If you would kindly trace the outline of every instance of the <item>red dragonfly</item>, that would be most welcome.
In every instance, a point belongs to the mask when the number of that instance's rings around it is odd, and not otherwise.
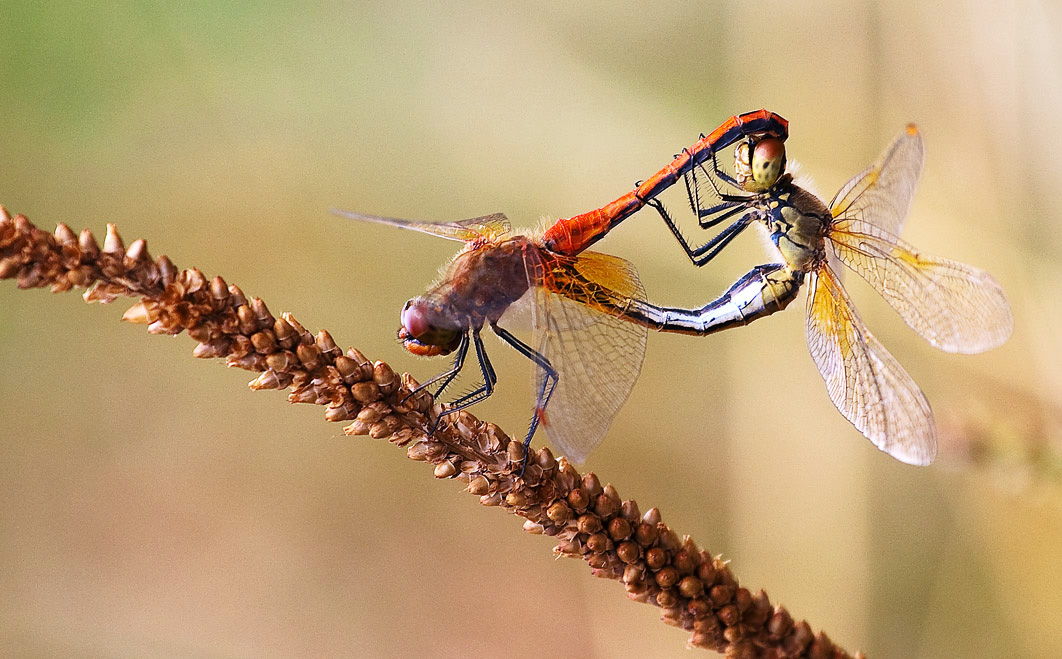
[[[1006,296],[996,280],[979,268],[921,253],[898,237],[907,216],[924,160],[924,144],[917,128],[910,124],[871,166],[843,186],[828,205],[794,183],[792,175],[785,172],[784,141],[773,135],[751,136],[735,150],[735,177],[718,176],[741,194],[725,194],[710,180],[720,204],[702,209],[696,183],[686,191],[703,227],[722,216],[739,218],[702,247],[691,250],[661,202],[655,196],[639,200],[658,211],[696,265],[708,263],[734,237],[754,222],[764,225],[776,250],[774,262],[754,267],[719,298],[696,310],[678,309],[642,304],[625,309],[626,318],[665,331],[702,335],[745,324],[785,308],[794,299],[806,277],[810,282],[806,316],[806,339],[813,358],[825,380],[829,396],[839,411],[879,449],[906,463],[928,465],[936,455],[935,426],[928,401],[907,372],[869,332],[841,284],[834,261],[839,261],[866,279],[919,335],[932,345],[947,352],[978,353],[1004,344],[1014,327]],[[586,225],[578,217],[560,221],[545,235],[576,235],[564,225],[575,221],[580,230]],[[599,234],[578,233],[580,241],[589,245],[615,224],[598,223]]]
[[[656,175],[608,207],[570,220],[542,235],[513,233],[505,216],[500,214],[443,224],[390,218],[336,210],[340,216],[413,230],[466,243],[427,292],[408,301],[402,311],[399,337],[408,351],[421,356],[455,355],[452,367],[421,384],[421,388],[437,384],[437,398],[463,369],[470,348],[474,348],[483,384],[450,402],[442,415],[449,414],[484,400],[493,393],[497,378],[480,335],[484,326],[534,363],[536,370],[536,404],[524,443],[529,444],[539,424],[545,425],[553,444],[574,461],[582,462],[603,438],[613,418],[627,398],[641,368],[648,326],[656,327],[634,266],[618,257],[583,251],[607,230],[645,205],[647,201],[695,168],[714,158],[718,151],[751,136],[771,136],[782,141],[787,135],[787,122],[763,109],[732,118],[692,146]],[[529,345],[498,324],[508,310],[524,296],[532,301],[533,341]]]

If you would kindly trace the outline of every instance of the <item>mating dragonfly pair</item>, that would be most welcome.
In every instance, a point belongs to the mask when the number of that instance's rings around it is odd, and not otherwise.
[[[346,217],[429,233],[466,243],[437,282],[424,294],[405,303],[398,336],[411,353],[428,356],[454,354],[453,367],[423,383],[438,395],[460,374],[470,349],[474,349],[483,385],[449,403],[444,416],[490,397],[498,380],[480,336],[484,325],[534,363],[537,372],[535,410],[524,443],[528,444],[541,422],[553,443],[571,459],[582,462],[603,438],[640,371],[648,329],[702,336],[747,323],[787,307],[807,279],[806,336],[810,352],[839,411],[878,448],[907,464],[928,465],[936,455],[935,427],[929,403],[911,377],[867,329],[841,284],[835,263],[842,263],[866,279],[922,338],[946,352],[977,353],[1003,344],[1014,326],[1008,303],[1000,285],[985,271],[954,261],[922,254],[899,238],[923,164],[924,142],[914,125],[909,125],[871,166],[844,185],[828,205],[796,184],[786,169],[787,121],[775,113],[759,110],[730,118],[632,191],[597,210],[560,220],[541,234],[513,233],[503,214],[441,224],[334,211]],[[749,225],[764,224],[775,248],[776,261],[754,267],[720,297],[698,309],[669,308],[648,303],[633,264],[619,258],[584,250],[629,216],[648,205],[660,215],[695,266],[706,265]],[[657,196],[682,178],[691,208],[703,230],[730,223],[702,246],[691,246]],[[498,324],[509,309],[526,296],[533,301],[533,340],[529,345]],[[734,145],[733,174],[720,167],[718,155]]]

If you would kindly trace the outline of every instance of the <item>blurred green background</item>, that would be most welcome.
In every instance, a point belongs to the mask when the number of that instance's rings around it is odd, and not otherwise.
[[[103,234],[106,221],[182,265],[221,275],[271,306],[422,379],[445,368],[444,360],[414,360],[394,339],[400,306],[428,283],[454,250],[454,243],[331,217],[330,206],[401,217],[448,220],[502,211],[523,228],[587,210],[619,195],[732,114],[766,106],[791,120],[789,151],[826,197],[865,166],[909,120],[921,125],[928,162],[904,237],[922,249],[982,266],[1000,278],[1012,301],[1017,329],[1006,347],[980,356],[945,355],[925,345],[855,276],[846,281],[867,323],[920,383],[936,409],[946,453],[932,468],[909,468],[876,451],[834,410],[804,344],[802,300],[791,310],[741,330],[703,339],[652,335],[641,379],[608,438],[586,466],[731,563],[744,586],[763,589],[846,647],[876,657],[1062,657],[1062,486],[1027,460],[1027,442],[1058,441],[1062,373],[1058,340],[1062,209],[1054,194],[1062,164],[1062,10],[1056,2],[1024,2],[1003,12],[995,2],[671,3],[551,2],[519,7],[473,0],[458,3],[102,2],[5,2],[0,8],[0,202],[48,229],[60,221]],[[549,540],[524,534],[517,519],[490,509],[385,443],[346,437],[313,406],[290,407],[281,393],[248,391],[249,374],[190,358],[190,339],[167,340],[118,323],[122,311],[3,282],[0,289],[0,649],[5,656],[180,657],[442,656],[685,657],[684,633],[662,625],[652,607],[629,604],[619,583],[594,580],[580,561],[554,561]],[[692,269],[657,218],[634,217],[598,246],[637,263],[651,298],[675,305],[703,304],[764,257],[755,237],[744,237],[708,269]],[[527,361],[490,337],[500,391],[475,414],[521,434],[531,407]],[[1016,457],[986,465],[961,459],[969,437],[1003,437]]]

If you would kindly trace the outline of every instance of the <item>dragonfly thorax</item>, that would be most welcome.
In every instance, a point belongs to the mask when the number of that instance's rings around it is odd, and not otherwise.
[[[753,205],[759,208],[762,220],[766,225],[771,238],[786,266],[793,271],[810,272],[819,266],[825,259],[825,241],[832,217],[827,207],[815,195],[792,183],[792,177],[787,174],[780,178],[768,191],[757,196]]]

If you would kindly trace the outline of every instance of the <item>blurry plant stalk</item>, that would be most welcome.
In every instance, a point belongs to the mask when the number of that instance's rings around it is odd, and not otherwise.
[[[556,554],[586,560],[595,576],[622,581],[630,599],[661,607],[663,621],[691,632],[689,645],[724,652],[729,657],[807,657],[840,659],[852,656],[769,600],[763,591],[754,594],[738,585],[726,562],[697,547],[690,537],[681,538],[663,522],[656,507],[642,514],[636,501],[622,500],[612,485],[602,485],[594,473],[582,474],[544,447],[529,457],[525,472],[520,475],[525,449],[520,441],[511,441],[502,430],[463,411],[444,417],[433,435],[425,433],[442,410],[426,391],[411,395],[418,383],[408,374],[397,375],[386,362],[369,360],[354,347],[342,352],[326,330],[313,335],[288,313],[275,318],[260,298],[251,298],[219,277],[208,280],[197,268],[180,270],[165,256],[152,259],[142,238],[126,248],[114,225],[108,225],[102,249],[88,228],[77,234],[61,223],[52,234],[38,229],[23,216],[12,217],[0,206],[0,279],[15,279],[20,289],[49,286],[54,293],[83,287],[86,302],[110,303],[122,295],[142,298],[124,313],[123,320],[146,325],[149,333],[173,335],[185,332],[199,343],[192,352],[198,358],[224,358],[227,365],[260,373],[249,385],[252,390],[290,388],[289,402],[326,405],[326,421],[351,421],[343,430],[347,435],[365,435],[407,447],[408,458],[433,464],[435,478],[460,478],[483,505],[499,507],[524,518],[526,532],[557,537]]]

